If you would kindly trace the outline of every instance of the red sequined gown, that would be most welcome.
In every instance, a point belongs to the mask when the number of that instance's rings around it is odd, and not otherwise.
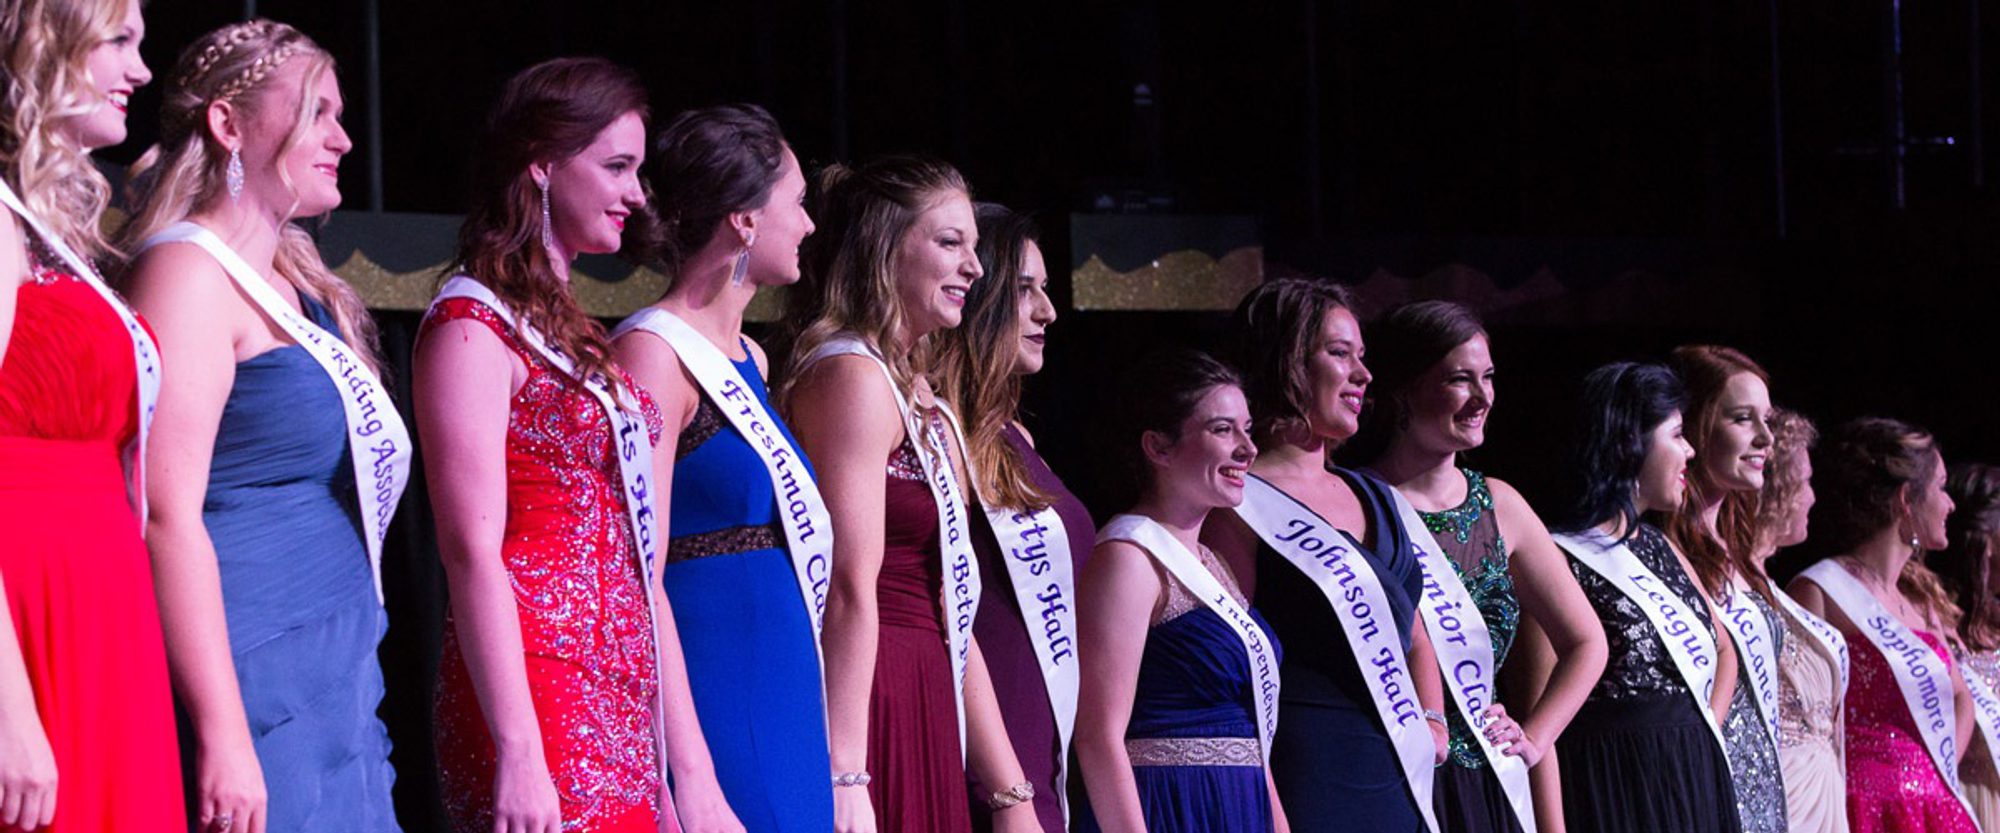
[[[1853,673],[1845,704],[1847,763],[1847,805],[1853,833],[1975,833],[1977,827],[1951,791],[1946,787],[1927,752],[1889,663],[1865,638],[1851,631],[1848,635]],[[1923,630],[1915,632],[1950,668],[1954,664],[1939,638]]]
[[[136,432],[136,373],[131,340],[116,314],[88,284],[43,264],[56,260],[31,256],[32,280],[19,287],[11,334],[0,367],[0,576],[39,715],[55,759],[58,783],[54,831],[184,831],[182,784],[164,646],[149,560],[121,466],[122,451]]]
[[[489,327],[526,363],[529,377],[512,400],[506,442],[507,508],[502,554],[518,607],[528,680],[549,769],[561,801],[563,831],[657,831],[660,785],[652,715],[658,693],[648,595],[636,561],[608,421],[597,401],[560,371],[547,364],[485,306],[464,298],[441,302],[425,321],[420,336],[446,321],[471,318]],[[461,656],[453,618],[448,614],[436,707],[437,748],[446,805],[458,831],[491,832],[495,751],[473,686]],[[653,399],[638,391],[652,440],[657,443],[663,424]]]

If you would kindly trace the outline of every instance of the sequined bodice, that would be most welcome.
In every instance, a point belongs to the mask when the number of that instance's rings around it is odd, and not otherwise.
[[[1776,749],[1763,723],[1746,662],[1739,661],[1738,680],[1723,727],[1725,745],[1735,787],[1738,811],[1745,833],[1785,833],[1787,808]],[[1782,619],[1776,610],[1754,589],[1743,590],[1782,648],[1785,638]]]
[[[1587,702],[1651,699],[1686,696],[1686,686],[1653,625],[1639,606],[1591,568],[1577,562],[1571,553],[1571,569],[1604,626],[1609,653],[1606,668],[1588,698]],[[1627,545],[1636,558],[1649,569],[1692,610],[1706,613],[1708,607],[1669,546],[1662,531],[1642,523]],[[1714,637],[1713,623],[1709,615],[1696,616],[1704,630]]]
[[[1426,526],[1452,563],[1455,572],[1479,609],[1492,637],[1495,669],[1502,667],[1518,630],[1520,608],[1510,573],[1508,548],[1498,526],[1493,497],[1483,474],[1469,469],[1460,469],[1467,483],[1467,496],[1459,506],[1439,512],[1418,512]],[[1485,759],[1462,716],[1452,707],[1449,711],[1451,756],[1455,764],[1475,769],[1485,765]]]
[[[1785,749],[1810,745],[1823,748],[1829,756],[1835,752],[1839,702],[1836,689],[1839,683],[1837,660],[1821,651],[1814,636],[1787,617],[1785,634],[1780,648],[1780,745]]]

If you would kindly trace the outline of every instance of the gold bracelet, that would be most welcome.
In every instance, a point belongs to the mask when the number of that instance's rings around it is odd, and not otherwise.
[[[1027,802],[1034,798],[1036,792],[1031,782],[1022,782],[1006,789],[995,793],[987,800],[990,808],[996,811],[1001,810]]]

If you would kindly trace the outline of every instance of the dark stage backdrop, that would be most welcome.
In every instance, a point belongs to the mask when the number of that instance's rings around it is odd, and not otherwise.
[[[1614,358],[1657,358],[1676,343],[1713,340],[1741,347],[1773,371],[1775,399],[1828,424],[1863,413],[1897,415],[1937,429],[1949,459],[2000,460],[1992,339],[2000,205],[1988,180],[1994,119],[1988,67],[1999,0],[1904,5],[1898,20],[1888,0],[1633,0],[1609,5],[1558,0],[1296,0],[1262,3],[886,0],[777,3],[262,0],[254,11],[301,26],[337,54],[357,148],[342,171],[348,209],[459,213],[475,125],[505,76],[536,60],[562,54],[603,54],[637,68],[651,85],[656,115],[721,101],[754,100],[775,112],[808,165],[908,149],[941,155],[962,167],[982,197],[1035,211],[1043,220],[1062,318],[1052,329],[1048,369],[1027,387],[1028,421],[1052,462],[1100,517],[1116,512],[1126,486],[1106,457],[1106,422],[1125,372],[1169,344],[1217,345],[1224,318],[1208,312],[1077,312],[1069,309],[1070,213],[1109,210],[1254,217],[1271,274],[1312,274],[1357,284],[1371,302],[1435,295],[1469,300],[1490,316],[1501,377],[1488,444],[1469,461],[1548,500],[1576,382],[1587,368]],[[396,744],[397,798],[406,830],[441,830],[428,719],[445,597],[420,466],[384,565],[392,629],[381,653],[390,693],[382,711]],[[145,53],[160,77],[194,35],[245,14],[245,2],[152,2]],[[405,405],[414,312],[382,313],[385,341]],[[155,135],[158,83],[134,97],[132,142],[104,157],[129,163]]]

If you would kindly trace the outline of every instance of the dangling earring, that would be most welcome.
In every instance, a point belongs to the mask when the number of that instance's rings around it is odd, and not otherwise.
[[[551,211],[549,190],[549,183],[544,180],[537,183],[540,191],[541,229],[541,241],[544,247],[553,254],[556,248],[552,227]]]
[[[741,286],[747,277],[747,267],[751,249],[754,244],[754,234],[746,237],[744,247],[737,257],[733,266],[730,281],[732,287]]]
[[[245,173],[238,149],[232,148],[227,161],[225,171],[225,182],[227,190],[232,201],[238,201],[243,190],[245,182]]]

